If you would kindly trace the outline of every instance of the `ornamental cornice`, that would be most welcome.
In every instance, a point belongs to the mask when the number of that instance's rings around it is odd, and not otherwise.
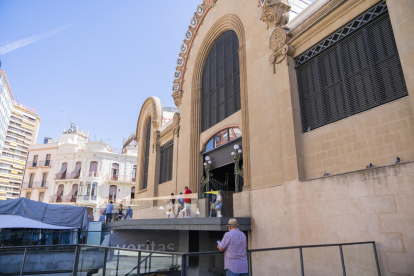
[[[269,62],[273,65],[273,72],[276,73],[276,65],[287,59],[286,56],[294,56],[295,50],[292,46],[288,45],[291,35],[289,29],[284,25],[288,23],[289,19],[290,6],[287,0],[258,0],[261,7],[262,7],[263,11],[262,15],[260,19],[267,24],[267,29],[274,28],[269,40],[269,48],[273,51],[269,58]]]
[[[186,71],[186,67],[193,44],[194,40],[201,25],[205,17],[211,8],[213,8],[217,0],[203,0],[203,3],[197,6],[197,9],[194,15],[190,21],[190,25],[188,29],[185,34],[185,38],[180,48],[180,52],[179,56],[177,60],[177,65],[176,70],[174,74],[174,78],[172,90],[173,92],[172,96],[174,100],[175,105],[179,108],[182,102],[183,91],[184,77]]]
[[[281,27],[288,23],[289,19],[289,13],[291,8],[287,0],[259,0],[259,6],[261,6],[263,10],[260,20],[266,23],[267,29],[277,27]]]

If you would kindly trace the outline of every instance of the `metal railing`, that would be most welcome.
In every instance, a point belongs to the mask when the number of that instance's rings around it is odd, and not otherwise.
[[[54,179],[57,180],[62,180],[66,179],[66,173],[58,173],[57,175],[56,173]]]
[[[61,245],[18,247],[0,247],[0,257],[5,261],[0,269],[2,273],[23,275],[30,274],[36,274],[69,273],[78,276],[78,272],[87,274],[96,273],[100,275],[150,275],[155,274],[180,276],[204,275],[201,271],[200,260],[206,273],[225,274],[223,263],[223,253],[218,251],[210,252],[200,252],[184,253],[148,250],[141,250],[113,247],[107,247],[82,244],[78,245]],[[346,265],[351,267],[350,271],[356,268],[366,272],[370,271],[369,275],[381,275],[375,242],[360,242],[354,243],[299,246],[247,250],[248,275],[284,275],[284,271],[278,268],[277,263],[287,263],[286,255],[290,255],[290,264],[297,264],[288,268],[305,276],[308,268],[311,275],[328,274],[327,270],[338,268],[335,272],[331,271],[330,275],[347,275]],[[37,264],[37,267],[33,264],[36,258],[31,259],[33,255],[43,254],[47,255],[53,252],[53,254],[60,253],[63,267],[55,268],[53,272],[48,270],[47,258],[43,258],[44,262]],[[338,264],[324,265],[323,254],[308,253],[304,250],[338,248]],[[274,252],[287,251],[294,254],[285,254],[285,258],[279,258],[270,254]],[[260,254],[266,251],[266,256],[261,256],[255,259],[251,254]],[[13,260],[14,264],[8,265],[6,258]],[[25,270],[25,264],[29,262],[30,271]],[[196,275],[192,268],[199,267]],[[372,254],[371,258],[366,258],[366,254]],[[345,247],[348,255],[344,257]],[[361,244],[368,248],[360,248]],[[50,263],[56,260],[51,258]],[[260,263],[254,264],[257,259]],[[335,257],[331,254],[328,258]]]
[[[35,161],[37,162],[30,161],[28,162],[27,163],[27,167],[30,168],[36,168],[37,167],[37,163],[39,162]]]
[[[81,174],[80,172],[74,172],[70,173],[69,177],[66,179],[79,179],[79,178]]]
[[[52,161],[50,160],[42,160],[37,162],[38,167],[51,167],[52,163]]]
[[[48,186],[48,182],[46,181],[38,181],[32,182],[28,181],[30,182],[24,182],[23,184],[23,188],[47,188]]]

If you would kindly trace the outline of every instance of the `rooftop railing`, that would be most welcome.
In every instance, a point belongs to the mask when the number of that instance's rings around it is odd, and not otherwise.
[[[0,272],[4,274],[18,274],[23,275],[32,274],[70,273],[75,276],[79,273],[103,275],[163,275],[176,276],[209,275],[213,274],[220,275],[225,275],[224,264],[224,253],[217,251],[184,253],[164,251],[143,250],[85,245],[55,245],[53,246],[9,247],[0,248],[0,258],[2,262]],[[375,242],[360,242],[354,243],[316,245],[255,249],[247,250],[248,275],[345,275],[381,275]],[[38,261],[41,256],[42,262]]]

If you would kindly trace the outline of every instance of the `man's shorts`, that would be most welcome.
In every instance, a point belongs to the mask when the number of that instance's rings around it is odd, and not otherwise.
[[[185,209],[187,210],[191,209],[191,204],[189,203],[184,203]]]
[[[216,207],[215,203],[211,203],[211,209],[214,210],[216,209]]]

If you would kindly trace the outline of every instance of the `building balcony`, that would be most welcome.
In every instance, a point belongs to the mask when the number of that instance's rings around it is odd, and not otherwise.
[[[9,182],[10,183],[4,182],[0,182],[0,187],[3,186],[7,186],[16,187],[20,188],[20,184],[11,183]]]
[[[72,172],[67,179],[79,179],[79,178],[81,174],[80,172]]]
[[[81,177],[87,177],[98,178],[102,177],[103,174],[99,172],[95,171],[90,171],[86,172],[83,172],[81,173]]]
[[[63,202],[71,202],[75,203],[77,202],[77,198],[76,195],[71,195],[73,196],[66,196],[63,198]]]
[[[42,188],[47,189],[49,185],[48,181],[36,181],[34,182],[24,182],[22,188],[27,189],[28,189],[37,188],[35,189]]]
[[[38,166],[38,161],[34,162],[27,162],[27,168],[37,168]]]
[[[107,181],[110,182],[120,182],[135,183],[136,178],[135,177],[134,175],[111,175],[107,177]]]
[[[50,160],[41,160],[43,161],[38,161],[37,164],[38,167],[51,167],[52,163],[52,161]]]
[[[79,195],[78,194],[77,199],[78,204],[79,202],[88,203],[88,202],[92,203],[96,203],[97,199],[97,196],[95,195]]]
[[[58,173],[57,175],[56,173],[54,179],[57,180],[65,180],[66,178],[66,173]]]
[[[58,196],[54,195],[55,196],[50,196],[50,198],[49,202],[52,203],[62,203],[63,201],[63,199],[61,195]]]

